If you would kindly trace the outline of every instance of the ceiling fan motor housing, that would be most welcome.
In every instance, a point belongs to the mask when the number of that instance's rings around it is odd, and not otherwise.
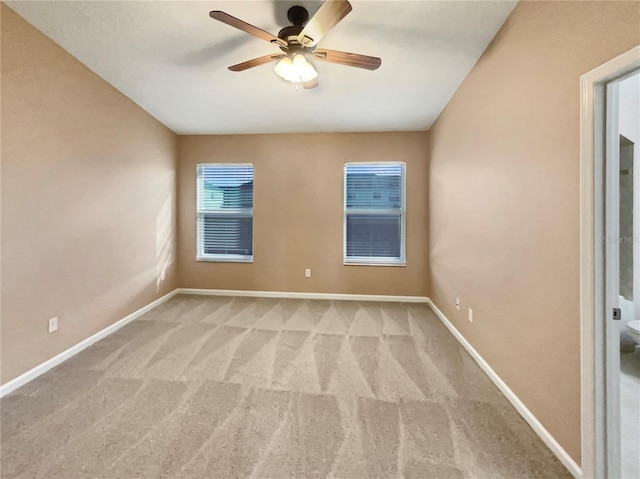
[[[278,36],[280,38],[289,41],[290,37],[294,37],[296,44],[297,42],[297,38],[300,33],[304,27],[302,26],[293,25],[285,27],[279,31]]]
[[[299,35],[302,31],[309,17],[308,11],[304,7],[296,5],[288,9],[287,16],[292,25],[285,27],[278,32],[278,37],[288,42],[289,46],[288,49],[281,47],[282,50],[291,52],[293,46],[293,50],[297,50],[296,45],[299,45],[298,38]]]

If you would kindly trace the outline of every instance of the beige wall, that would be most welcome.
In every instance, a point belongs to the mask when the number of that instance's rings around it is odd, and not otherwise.
[[[524,2],[519,4],[437,121],[431,131],[430,206],[430,238],[431,298],[564,448],[580,464],[579,230],[579,76],[640,43],[640,5],[636,2]],[[466,320],[468,307],[474,309],[474,323]],[[454,308],[456,295],[462,299],[461,312]]]
[[[188,136],[179,138],[178,190],[179,194],[179,275],[181,287],[224,289],[396,295],[425,295],[427,288],[427,196],[428,134],[424,132],[391,133],[317,134],[214,136]],[[343,266],[343,163],[354,161],[404,161],[407,165],[407,267],[390,267]],[[196,164],[202,162],[250,162],[254,164],[254,260],[253,264],[196,262],[195,184]],[[304,278],[304,268],[312,268],[312,278]]]
[[[175,288],[175,135],[9,9],[1,5],[1,96],[2,238],[1,383],[6,382],[59,353]],[[59,331],[47,334],[47,320],[54,315],[59,317]]]

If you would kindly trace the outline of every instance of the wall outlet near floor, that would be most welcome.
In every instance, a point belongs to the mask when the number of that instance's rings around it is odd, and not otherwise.
[[[305,269],[305,277],[309,278],[310,276],[311,278],[311,269]]]
[[[468,318],[469,322],[473,322],[473,312],[471,308],[469,308],[468,313]]]
[[[55,317],[48,320],[48,332],[51,333],[57,330],[58,328],[58,319],[59,318]]]
[[[458,298],[456,298],[455,305],[457,310],[460,310],[460,299]]]

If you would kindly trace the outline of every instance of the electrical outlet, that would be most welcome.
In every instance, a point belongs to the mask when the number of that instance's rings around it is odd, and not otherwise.
[[[473,322],[473,312],[471,308],[469,308],[468,313],[468,318],[469,322]]]
[[[311,278],[311,269],[305,269],[305,277],[309,278],[310,276]]]
[[[57,330],[58,328],[58,318],[56,317],[49,319],[48,324],[48,332],[51,333]]]
[[[457,310],[460,310],[460,300],[461,299],[457,298],[456,299],[455,305]]]

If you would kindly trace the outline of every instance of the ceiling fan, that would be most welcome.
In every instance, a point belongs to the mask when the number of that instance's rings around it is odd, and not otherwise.
[[[261,29],[221,11],[211,11],[209,15],[212,18],[269,42],[280,48],[283,52],[263,56],[228,67],[232,71],[237,72],[274,61],[279,60],[274,69],[279,76],[288,81],[302,85],[306,89],[318,87],[317,73],[305,54],[309,55],[318,60],[371,70],[377,69],[381,64],[381,58],[315,47],[319,41],[353,9],[347,0],[325,0],[310,21],[308,12],[303,6],[292,6],[287,13],[287,17],[292,24],[280,30],[277,37]]]

